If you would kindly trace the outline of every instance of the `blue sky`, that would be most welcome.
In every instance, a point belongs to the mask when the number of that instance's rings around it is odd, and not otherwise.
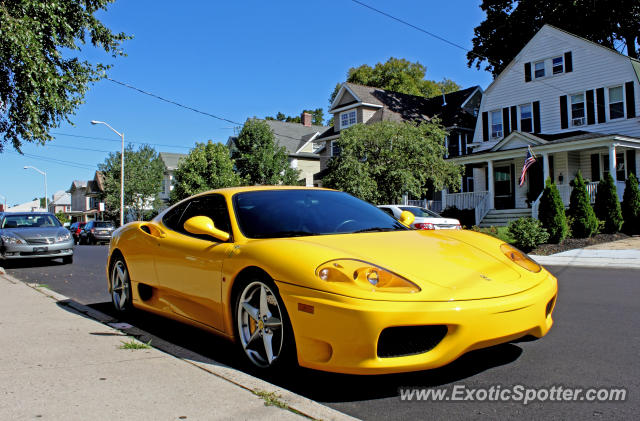
[[[98,16],[114,31],[123,31],[136,37],[123,45],[128,56],[114,59],[87,46],[80,54],[85,59],[113,64],[109,77],[186,105],[237,122],[244,122],[248,117],[274,115],[279,111],[289,115],[298,115],[302,109],[322,107],[327,118],[328,98],[336,83],[343,82],[350,67],[386,61],[391,56],[419,62],[427,67],[426,79],[441,80],[446,76],[464,87],[479,85],[484,88],[492,81],[489,73],[467,68],[465,52],[348,0],[334,0],[319,2],[279,1],[198,1],[178,2],[142,0],[119,0]],[[44,146],[24,145],[21,157],[8,144],[0,155],[0,195],[6,196],[9,205],[25,202],[44,194],[43,177],[35,171],[22,169],[27,164],[47,172],[49,197],[56,190],[67,190],[74,179],[91,179],[97,167],[111,151],[119,151],[120,139],[105,126],[91,126],[90,120],[103,120],[125,134],[125,141],[150,143],[159,151],[187,153],[195,143],[210,140],[224,142],[234,133],[233,124],[185,110],[104,80],[91,87],[77,113],[71,117],[72,125],[66,123],[51,131],[56,139]],[[470,49],[473,30],[485,17],[479,6],[481,0],[415,1],[391,2],[380,0],[361,1]]]

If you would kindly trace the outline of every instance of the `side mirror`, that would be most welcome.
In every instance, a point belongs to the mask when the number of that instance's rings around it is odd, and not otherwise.
[[[188,232],[194,234],[208,235],[220,241],[226,241],[230,238],[230,234],[220,230],[215,227],[214,223],[211,218],[204,216],[196,216],[188,219],[184,224],[184,229]]]
[[[410,227],[412,223],[413,223],[415,219],[415,215],[414,214],[406,210],[401,213],[399,220],[402,224],[408,227]]]

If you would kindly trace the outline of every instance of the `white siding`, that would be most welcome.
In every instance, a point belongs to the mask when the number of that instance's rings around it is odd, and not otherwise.
[[[486,168],[473,168],[474,191],[487,191],[488,189],[486,182]]]
[[[544,26],[517,56],[509,67],[505,69],[483,95],[480,113],[503,108],[540,100],[541,133],[555,133],[571,131],[579,129],[608,134],[625,134],[633,136],[640,136],[640,126],[637,118],[608,121],[606,123],[561,129],[559,97],[594,89],[622,85],[629,81],[634,81],[636,115],[640,115],[638,111],[638,98],[640,91],[638,80],[629,58],[548,26]],[[524,64],[529,62],[533,63],[540,60],[560,56],[569,51],[572,52],[573,71],[543,78],[525,82],[524,75]],[[478,118],[473,142],[482,142],[483,131],[482,118]],[[608,112],[608,93],[605,88],[605,104]],[[551,73],[550,66],[547,66],[547,76]],[[484,144],[496,144],[496,141]]]
[[[554,175],[553,183],[559,184],[559,176],[562,172],[563,178],[563,184],[567,184],[569,180],[568,177],[569,172],[568,167],[568,161],[567,152],[553,153],[554,165],[554,172],[553,177]]]

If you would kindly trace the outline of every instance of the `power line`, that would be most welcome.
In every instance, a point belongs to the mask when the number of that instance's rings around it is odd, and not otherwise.
[[[53,132],[51,134],[59,136],[65,136],[77,138],[85,140],[100,140],[120,143],[122,139],[116,139],[96,137],[79,135],[65,133]],[[178,146],[165,144],[161,144],[145,142],[140,142],[126,139],[126,142],[129,143],[142,145],[159,146],[172,148],[193,149],[189,147],[183,146]]]
[[[361,6],[369,9],[389,18],[426,34],[448,44],[484,60],[494,65],[499,65],[499,62],[488,57],[477,53],[443,37],[396,17],[362,2],[358,0],[350,0],[353,2]],[[562,93],[569,94],[571,93],[544,80],[536,80],[540,83],[550,87]],[[514,68],[513,71],[522,75],[525,73]]]
[[[12,151],[6,151],[9,153],[16,155],[27,157],[33,159],[65,166],[73,167],[81,169],[87,169],[91,170],[95,169],[95,167],[87,164],[83,164],[75,162],[63,160],[58,159],[44,156],[27,153],[20,153]]]

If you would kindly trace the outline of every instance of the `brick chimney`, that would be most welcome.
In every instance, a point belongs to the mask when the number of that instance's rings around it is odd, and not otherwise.
[[[304,126],[311,127],[312,123],[312,116],[311,114],[307,112],[303,112],[301,116],[301,121]]]

